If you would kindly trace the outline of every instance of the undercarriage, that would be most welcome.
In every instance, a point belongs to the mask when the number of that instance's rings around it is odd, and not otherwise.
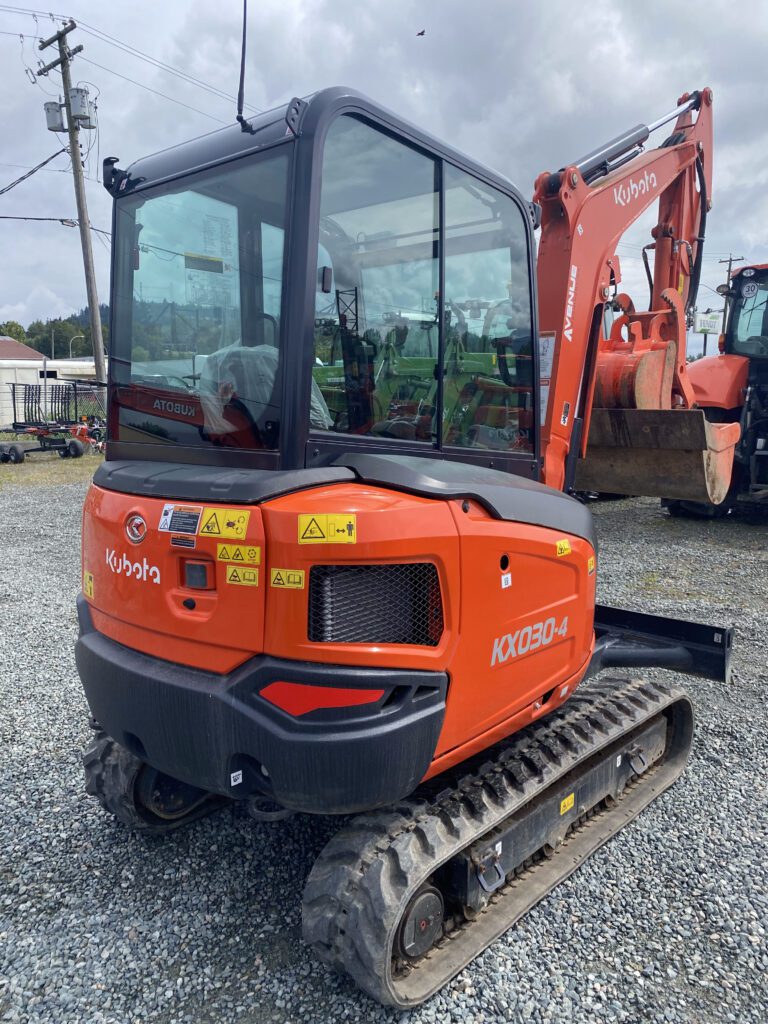
[[[585,683],[564,707],[450,773],[438,776],[395,805],[352,817],[319,854],[307,881],[302,901],[303,937],[323,961],[351,977],[370,997],[403,1009],[423,1002],[510,927],[677,779],[687,762],[693,731],[693,709],[684,690],[668,684],[611,677]],[[152,768],[97,729],[84,761],[87,791],[124,824],[141,832],[164,833],[189,823],[221,807],[227,799],[176,781]]]

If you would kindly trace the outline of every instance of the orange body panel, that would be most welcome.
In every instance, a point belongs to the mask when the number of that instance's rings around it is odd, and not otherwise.
[[[226,564],[217,562],[217,538],[196,536],[194,549],[176,548],[171,545],[172,533],[157,531],[165,500],[124,495],[90,486],[83,511],[83,573],[92,575],[93,598],[87,597],[94,613],[94,626],[110,638],[129,647],[158,658],[218,673],[229,671],[263,648],[264,588],[225,585]],[[209,561],[216,585],[214,590],[192,590],[183,586],[183,561],[189,559]],[[127,539],[123,524],[131,514],[141,514],[148,526],[147,538],[137,546]],[[259,507],[252,507],[245,540],[263,552],[264,534]],[[184,599],[194,599],[196,606],[192,611],[183,606]]]
[[[740,408],[744,403],[744,392],[747,386],[749,367],[749,358],[734,354],[725,354],[697,360],[689,366],[688,372],[698,404],[703,407],[718,408],[728,410]]]
[[[432,500],[369,485],[342,483],[293,493],[242,510],[250,513],[244,543],[260,550],[258,586],[240,586],[227,583],[227,564],[217,559],[222,538],[196,535],[194,550],[172,547],[172,533],[157,530],[165,503],[163,499],[130,497],[91,486],[84,510],[83,545],[84,588],[96,628],[112,639],[151,656],[224,674],[259,653],[303,662],[446,671],[450,679],[445,719],[429,775],[460,761],[557,706],[568,697],[586,669],[592,649],[596,574],[593,549],[587,541],[543,527],[500,521],[474,502]],[[313,565],[426,562],[437,566],[443,607],[444,630],[436,646],[311,642],[307,630],[310,571]],[[299,543],[299,516],[354,515],[355,543]],[[184,559],[208,562],[211,590],[184,587]],[[144,542],[134,545],[126,538],[125,523],[131,514],[141,514],[149,528]],[[303,587],[271,586],[271,569],[305,573]]]

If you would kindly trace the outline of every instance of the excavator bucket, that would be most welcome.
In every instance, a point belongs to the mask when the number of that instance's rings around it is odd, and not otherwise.
[[[715,424],[708,422],[701,409],[609,409],[597,408],[592,411],[586,457],[579,461],[576,476],[576,489],[637,496],[641,495],[716,504],[724,500],[730,486],[735,446],[741,430],[737,423]]]

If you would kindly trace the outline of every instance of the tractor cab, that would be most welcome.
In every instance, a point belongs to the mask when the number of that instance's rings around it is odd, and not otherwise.
[[[254,118],[243,130],[236,125],[137,162],[124,172],[105,164],[105,183],[115,197],[110,458],[287,470],[329,465],[341,455],[359,450],[472,462],[536,479],[539,474],[539,411],[531,205],[505,180],[346,89],[329,89]]]
[[[734,274],[728,299],[730,304],[730,309],[727,332],[725,338],[725,353],[746,357],[750,359],[768,359],[768,266],[742,268]]]

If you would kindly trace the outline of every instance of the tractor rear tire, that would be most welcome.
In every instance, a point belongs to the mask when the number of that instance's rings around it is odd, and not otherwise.
[[[666,509],[670,516],[677,518],[684,518],[710,520],[723,518],[730,513],[734,505],[734,501],[727,498],[718,505],[681,500],[664,499],[661,506]]]
[[[141,776],[143,771],[153,771],[148,764],[119,744],[97,726],[93,726],[94,736],[82,759],[86,781],[85,789],[88,794],[97,798],[103,808],[132,830],[144,833],[160,834],[175,830],[215,810],[226,801],[210,793],[209,799],[199,800],[189,813],[173,817],[163,817],[155,813],[141,799]]]
[[[21,464],[25,458],[25,450],[20,444],[11,444],[8,448],[8,461],[13,464]]]

